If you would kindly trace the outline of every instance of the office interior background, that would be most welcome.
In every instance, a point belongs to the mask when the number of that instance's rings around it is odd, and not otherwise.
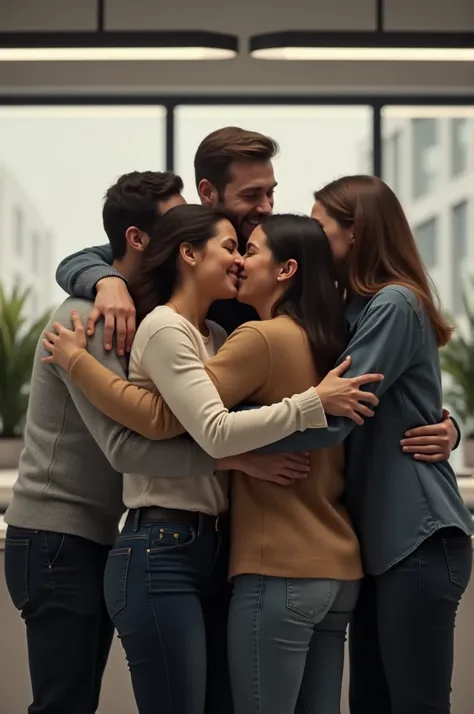
[[[212,130],[232,123],[274,136],[282,149],[274,164],[278,182],[274,210],[309,213],[314,190],[335,177],[353,173],[371,173],[382,177],[397,193],[409,217],[422,256],[444,305],[468,343],[473,340],[462,294],[474,297],[468,278],[474,275],[474,61],[265,61],[248,56],[248,36],[282,30],[302,30],[368,32],[376,30],[382,14],[384,31],[414,32],[413,38],[428,32],[474,32],[474,3],[470,0],[384,0],[320,0],[275,4],[250,2],[226,4],[214,0],[198,3],[187,0],[169,4],[155,0],[105,0],[99,13],[97,0],[4,0],[0,5],[0,33],[96,31],[101,21],[104,31],[203,30],[236,34],[241,49],[235,59],[196,61],[7,61],[0,50],[0,284],[7,293],[17,284],[30,289],[25,309],[26,320],[32,322],[65,297],[54,281],[55,266],[65,255],[89,245],[107,242],[101,223],[102,196],[119,175],[132,170],[173,169],[183,177],[187,201],[198,201],[193,179],[193,154],[200,140]],[[0,574],[0,614],[5,645],[0,652],[0,714],[21,714],[30,700],[23,627],[8,598]],[[474,649],[474,594],[472,585],[462,607],[456,654],[453,714],[472,712]],[[120,646],[115,646],[106,676],[100,714],[127,714],[135,711]],[[472,471],[461,447],[452,459],[467,499],[474,498],[469,481]],[[0,471],[1,507],[7,504],[15,472],[6,468]]]

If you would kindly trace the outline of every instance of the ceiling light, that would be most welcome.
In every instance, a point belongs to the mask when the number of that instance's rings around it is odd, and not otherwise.
[[[164,61],[221,60],[234,58],[238,53],[238,39],[235,35],[206,31],[134,31],[62,32],[32,32],[17,33],[9,32],[0,33],[0,61]]]
[[[371,32],[351,32],[293,31],[262,34],[251,36],[249,50],[252,57],[264,60],[337,61],[439,61],[474,62],[474,33],[456,32],[387,32],[378,30]]]

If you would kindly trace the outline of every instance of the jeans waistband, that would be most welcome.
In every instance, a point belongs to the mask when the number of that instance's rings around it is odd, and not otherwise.
[[[140,523],[150,523],[166,521],[193,527],[199,532],[211,529],[219,531],[227,526],[227,514],[224,513],[214,516],[200,512],[190,511],[179,509],[174,509],[157,506],[151,506],[129,510],[126,521],[126,525],[132,526],[134,531],[138,530]]]

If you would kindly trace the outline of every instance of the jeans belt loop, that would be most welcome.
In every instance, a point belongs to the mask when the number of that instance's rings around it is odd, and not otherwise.
[[[140,515],[141,509],[137,508],[135,511],[133,518],[133,531],[134,533],[138,532],[140,523]]]

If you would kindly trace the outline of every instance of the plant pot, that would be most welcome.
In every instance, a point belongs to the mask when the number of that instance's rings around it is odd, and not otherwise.
[[[465,467],[472,470],[474,476],[474,435],[463,439],[463,447],[464,461]]]
[[[19,463],[20,455],[23,449],[24,443],[22,438],[0,438],[0,470],[3,469],[7,470],[12,469],[17,469]]]

